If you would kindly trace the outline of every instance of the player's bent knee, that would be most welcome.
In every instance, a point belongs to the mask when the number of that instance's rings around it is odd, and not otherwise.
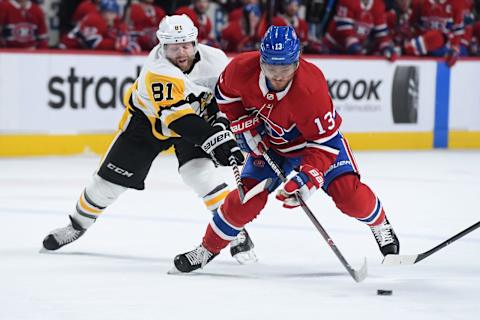
[[[355,218],[364,216],[367,212],[371,211],[373,206],[375,205],[376,197],[369,187],[361,182],[358,176],[354,174],[346,174],[335,179],[330,185],[328,189],[328,193],[332,198],[336,205],[343,213]]]
[[[222,211],[226,219],[232,224],[239,227],[243,227],[243,226],[257,217],[257,216],[265,206],[268,198],[268,192],[266,189],[258,194],[242,205],[239,195],[238,190],[233,190],[235,191],[230,192],[222,206]],[[246,182],[247,190],[254,186],[250,182]]]
[[[215,190],[220,185],[224,184],[224,181],[219,176],[213,163],[210,159],[201,158],[191,160],[186,163],[179,168],[179,172],[185,184],[192,188],[200,197],[203,197]]]
[[[85,189],[85,193],[89,200],[93,202],[96,206],[101,207],[106,207],[113,203],[127,188],[110,182],[102,178],[96,174],[93,178],[91,182]]]

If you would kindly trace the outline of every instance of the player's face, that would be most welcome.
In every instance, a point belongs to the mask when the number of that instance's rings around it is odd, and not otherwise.
[[[296,15],[299,9],[298,4],[296,1],[292,1],[285,9],[286,13],[288,16],[292,17]]]
[[[195,49],[193,41],[188,43],[168,44],[164,46],[165,54],[166,58],[170,60],[173,64],[185,72],[191,68],[195,55]]]
[[[102,16],[106,23],[111,26],[112,25],[114,24],[115,19],[117,16],[116,12],[107,11],[103,11],[105,12],[102,12]]]
[[[195,8],[198,12],[202,13],[206,13],[208,9],[209,5],[209,0],[196,0],[194,3]]]
[[[262,63],[261,68],[263,72],[269,81],[275,91],[281,91],[285,89],[293,78],[295,74],[298,64],[281,65],[271,65]]]

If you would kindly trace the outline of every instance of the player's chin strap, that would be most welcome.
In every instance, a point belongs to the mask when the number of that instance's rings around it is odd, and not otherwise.
[[[342,264],[348,272],[356,282],[360,282],[364,280],[367,276],[367,268],[366,257],[362,266],[359,270],[353,269],[343,256],[342,254],[326,231],[319,222],[312,212],[298,193],[295,195],[303,210],[328,244]],[[286,177],[282,170],[265,151],[263,154],[263,156],[266,161],[275,173],[282,181],[284,184],[286,181]]]

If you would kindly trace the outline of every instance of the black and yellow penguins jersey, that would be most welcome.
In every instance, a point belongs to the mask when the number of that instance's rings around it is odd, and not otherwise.
[[[193,67],[188,73],[184,73],[161,54],[159,45],[152,49],[137,79],[124,96],[124,100],[127,110],[120,124],[120,129],[124,128],[128,123],[131,112],[139,110],[145,114],[151,123],[152,133],[158,140],[165,140],[172,137],[181,136],[168,127],[174,121],[189,114],[196,114],[203,117],[207,120],[213,116],[216,112],[209,112],[206,107],[211,105],[215,85],[218,77],[228,63],[228,59],[222,51],[199,43],[197,47],[196,61]]]

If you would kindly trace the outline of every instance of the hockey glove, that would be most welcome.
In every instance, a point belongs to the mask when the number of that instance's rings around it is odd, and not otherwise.
[[[449,67],[453,67],[453,66],[457,61],[459,57],[460,53],[460,51],[458,47],[452,47],[450,48],[449,48],[445,57],[445,61],[448,66]]]
[[[250,116],[244,116],[230,123],[230,128],[235,135],[239,148],[244,151],[252,154],[257,157],[262,155],[262,153],[268,150],[269,144],[268,142],[264,124],[258,117]]]
[[[305,201],[318,189],[322,188],[324,181],[323,174],[317,169],[309,165],[302,165],[298,174],[293,177],[286,182],[283,188],[278,191],[276,197],[279,200],[283,202],[283,207],[288,208],[294,208],[300,205],[295,195],[296,193]]]
[[[362,47],[361,46],[358,42],[355,42],[351,44],[346,48],[347,54],[354,55],[359,55],[363,53]]]
[[[394,47],[392,46],[386,46],[382,51],[383,56],[388,60],[391,62],[395,62],[397,60],[398,56],[396,52]]]
[[[201,147],[207,154],[211,155],[214,160],[221,166],[230,166],[230,158],[232,155],[238,165],[242,165],[245,159],[243,155],[235,140],[233,135],[230,131],[226,130],[222,130],[222,128],[218,126],[214,126],[214,132],[210,136],[209,135],[201,145]]]

